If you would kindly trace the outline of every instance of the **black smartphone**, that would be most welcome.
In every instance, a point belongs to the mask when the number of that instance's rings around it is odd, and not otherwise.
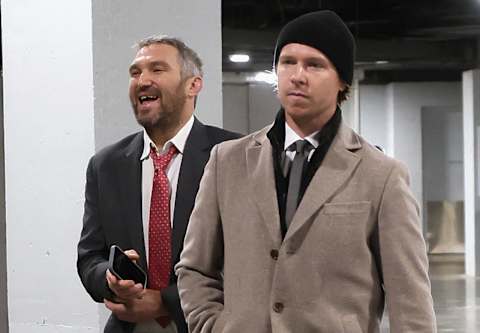
[[[110,249],[109,262],[109,271],[119,279],[124,280],[132,280],[136,283],[141,283],[145,289],[147,282],[147,275],[143,269],[133,261],[123,252],[121,248],[113,244]]]

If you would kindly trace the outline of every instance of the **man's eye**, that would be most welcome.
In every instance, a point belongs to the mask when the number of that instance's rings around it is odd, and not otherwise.
[[[294,61],[289,59],[284,59],[286,60],[282,60],[281,63],[281,64],[290,65],[294,64]]]
[[[138,77],[140,74],[140,72],[136,71],[131,71],[130,74],[131,77]]]
[[[322,68],[323,66],[322,64],[318,63],[311,63],[310,62],[309,67],[316,68]]]
[[[158,73],[166,71],[162,68],[155,68],[154,67],[153,72]]]

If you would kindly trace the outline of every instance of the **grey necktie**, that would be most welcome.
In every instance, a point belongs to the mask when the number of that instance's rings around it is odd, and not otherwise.
[[[302,180],[302,175],[304,167],[307,161],[308,156],[310,152],[314,147],[306,140],[298,140],[291,145],[288,149],[296,151],[290,170],[288,189],[287,195],[285,217],[285,221],[287,228],[290,224],[299,203],[299,197]]]

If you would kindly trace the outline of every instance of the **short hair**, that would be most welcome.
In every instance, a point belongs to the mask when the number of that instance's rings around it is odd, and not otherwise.
[[[137,51],[143,48],[155,44],[160,44],[169,45],[175,48],[178,52],[178,56],[181,67],[181,75],[183,79],[194,76],[198,76],[203,77],[202,62],[197,53],[189,47],[181,40],[177,38],[171,37],[164,35],[158,35],[145,38],[139,41],[136,45]]]
[[[350,89],[351,89],[350,85],[346,84],[345,83],[345,88],[343,91],[339,91],[337,97],[337,104],[340,105],[349,98],[350,94]]]

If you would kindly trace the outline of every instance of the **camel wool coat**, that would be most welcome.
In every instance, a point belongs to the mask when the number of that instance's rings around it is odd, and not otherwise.
[[[308,186],[284,238],[281,234],[271,144],[266,135],[269,127],[241,139],[219,144],[213,149],[203,177],[188,227],[180,260],[176,267],[180,298],[190,332],[266,333],[273,332],[378,333],[385,304],[388,308],[391,333],[430,333],[436,331],[425,244],[421,231],[418,208],[409,186],[408,172],[403,164],[383,154],[342,123],[322,163]]]

